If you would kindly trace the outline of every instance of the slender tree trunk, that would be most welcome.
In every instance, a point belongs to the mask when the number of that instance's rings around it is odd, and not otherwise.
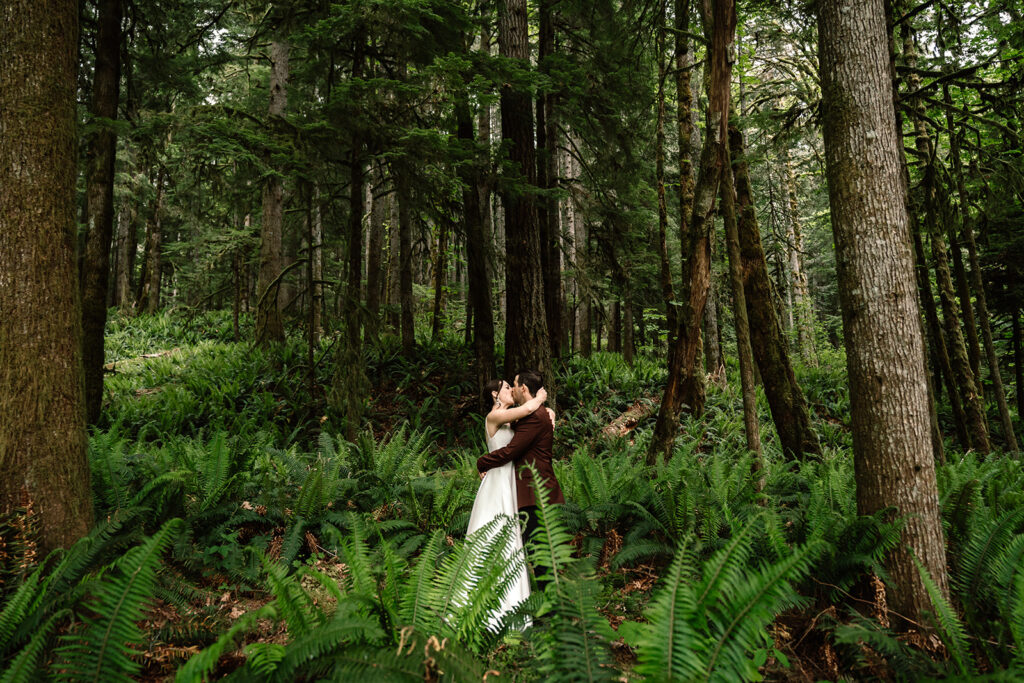
[[[162,273],[162,222],[164,191],[164,170],[161,165],[157,171],[155,197],[153,213],[147,226],[147,233],[146,256],[139,302],[136,308],[140,312],[144,310],[149,314],[155,314],[159,308],[160,300],[160,289]]]
[[[981,371],[981,353],[976,321],[972,304],[970,289],[963,261],[962,249],[959,241],[954,223],[953,208],[946,197],[942,202],[941,220],[944,224],[953,266],[953,272],[956,294],[963,317],[963,323],[970,366],[982,404],[984,404],[984,394]]]
[[[85,379],[86,415],[88,423],[95,423],[100,417],[103,393],[104,331],[107,314],[107,300],[114,215],[114,199],[113,194],[116,147],[116,132],[109,122],[116,119],[119,95],[121,32],[121,0],[100,0],[98,10],[98,29],[91,113],[98,128],[88,141],[87,170],[87,233],[83,264],[82,286],[83,359]]]
[[[734,182],[733,162],[728,157],[722,172],[722,181],[720,185],[721,204],[725,230],[733,308],[743,401],[744,423],[747,447],[755,456],[754,471],[763,470],[761,443],[756,403],[756,388],[754,380],[754,363],[751,342],[750,324],[748,320],[743,271],[736,207],[737,203]],[[729,126],[730,139],[740,136],[737,128]]]
[[[579,352],[584,357],[589,357],[592,351],[591,312],[591,301],[587,260],[588,238],[586,223],[580,214],[581,202],[581,194],[578,182],[580,169],[576,157],[570,154],[567,158],[569,169],[567,175],[570,182],[570,195],[568,200],[571,227],[574,237],[575,282],[577,295],[575,327]]]
[[[6,4],[0,24],[0,214],[0,515],[14,514],[37,525],[40,559],[53,549],[68,546],[88,532],[94,520],[88,461],[82,352],[82,324],[75,256],[76,82],[79,6],[71,0],[12,0]]]
[[[480,189],[484,161],[480,151],[472,149],[473,164],[462,164],[459,171],[463,185],[463,213],[468,273],[468,297],[473,320],[473,332],[478,396],[483,396],[484,384],[497,376],[494,354],[494,324],[491,303],[491,281],[488,268],[488,253]],[[467,93],[462,92],[456,104],[457,130],[458,136],[463,143],[475,147],[472,113],[469,107]]]
[[[691,91],[693,60],[689,45],[690,17],[690,0],[675,0],[675,36],[674,40],[675,80],[677,98],[676,119],[679,154],[678,158],[679,174],[679,236],[683,251],[683,264],[687,261],[688,253],[687,248],[691,234],[690,225],[694,204],[695,190],[692,161],[697,149],[694,143],[696,128],[693,122],[697,112],[692,103],[698,94]],[[676,333],[674,327],[670,326],[670,337]]]
[[[989,371],[999,411],[1008,451],[1017,451],[1018,447],[1000,370],[999,358],[994,345],[986,294],[978,256],[973,224],[970,218],[969,204],[961,158],[961,133],[956,129],[953,114],[953,105],[948,84],[943,84],[943,95],[946,106],[946,122],[951,132],[950,137],[950,156],[953,166],[953,175],[956,181],[959,204],[959,215],[970,263],[971,288],[975,297]],[[961,295],[961,303],[965,310],[970,310],[971,304],[968,292],[966,298]],[[975,373],[980,385],[981,378],[980,373]],[[964,291],[969,291],[965,282]]]
[[[263,190],[263,214],[261,232],[260,262],[257,283],[256,344],[265,347],[272,343],[280,343],[286,339],[281,315],[280,280],[282,268],[283,188],[280,176],[276,173],[271,173],[266,180]],[[270,45],[271,61],[270,96],[268,114],[271,127],[276,127],[280,118],[284,115],[287,101],[287,82],[289,75],[289,44],[281,40],[273,40]]]
[[[659,6],[656,35],[656,46],[658,65],[657,107],[656,128],[656,162],[655,166],[658,203],[658,251],[660,263],[660,283],[666,310],[666,322],[669,330],[674,331],[677,326],[673,280],[667,244],[668,214],[665,181],[665,120],[666,116],[665,87],[667,75],[665,52],[666,33],[665,22],[666,6]]]
[[[130,225],[133,217],[130,209],[126,206],[119,213],[117,225],[116,252],[116,267],[114,271],[114,297],[113,304],[124,311],[130,305],[131,275],[130,264],[130,253],[135,250],[136,246]]]
[[[415,338],[413,301],[412,246],[411,194],[409,188],[408,174],[410,170],[405,160],[395,161],[396,169],[395,174],[398,228],[399,264],[399,284],[400,322],[403,354],[408,358],[412,357],[415,347]]]
[[[701,325],[710,279],[710,246],[709,233],[713,223],[710,219],[725,157],[726,129],[729,107],[731,72],[728,50],[734,36],[736,20],[735,7],[731,0],[713,3],[710,25],[711,49],[709,55],[710,69],[706,134],[701,156],[699,178],[695,187],[692,217],[684,243],[683,281],[680,296],[679,324],[676,338],[670,350],[668,381],[660,408],[647,460],[652,464],[659,455],[668,459],[678,428],[679,413],[685,405],[697,416],[703,412],[703,373],[697,365],[701,347]]]
[[[537,205],[541,244],[541,265],[543,273],[544,299],[551,358],[558,358],[562,351],[562,333],[561,256],[559,245],[560,224],[557,198],[545,197],[539,200]],[[537,98],[537,185],[542,189],[552,191],[557,185],[557,158],[558,140],[554,93],[548,92]],[[538,66],[541,73],[547,74],[550,70],[550,59],[555,55],[555,33],[553,15],[556,0],[539,0],[539,25]]]
[[[915,132],[915,146],[922,160],[925,219],[931,241],[932,255],[945,329],[945,340],[955,378],[947,387],[950,392],[959,391],[963,402],[972,445],[981,453],[989,452],[990,446],[983,405],[971,367],[960,323],[960,311],[955,297],[946,242],[941,226],[939,189],[932,152],[932,143],[924,123],[922,105],[916,96],[911,102],[911,118]],[[903,24],[904,61],[912,70],[917,64],[917,55],[913,28],[908,21]],[[907,79],[908,90],[913,93],[920,88],[920,76],[912,72]]]
[[[394,161],[391,168],[391,178],[395,189],[388,199],[389,226],[388,231],[389,256],[388,267],[388,278],[386,302],[389,309],[389,326],[399,332],[401,328],[400,303],[401,256],[400,227],[401,223],[399,211],[398,189],[401,184],[398,178],[398,161]]]
[[[517,91],[506,83],[501,89],[501,119],[502,135],[510,144],[510,159],[519,176],[516,180],[507,179],[504,193],[506,253],[506,302],[505,369],[508,374],[530,367],[545,375],[549,370],[551,349],[544,301],[544,286],[541,253],[544,248],[535,201],[529,192],[537,185],[534,143],[533,116],[530,92]],[[526,0],[503,0],[499,5],[499,47],[501,56],[529,67],[529,39]]]
[[[319,186],[315,184],[313,194],[312,219],[310,241],[311,294],[313,341],[314,346],[318,345],[323,332],[324,290],[323,283],[324,278],[323,265],[323,229],[321,200]],[[380,244],[376,247],[379,261]]]
[[[1018,417],[1024,416],[1024,364],[1024,351],[1022,351],[1022,337],[1020,317],[1021,317],[1021,309],[1018,307],[1013,310],[1011,317],[1013,355],[1014,365],[1015,391],[1018,414]]]
[[[820,445],[811,423],[810,414],[804,395],[797,382],[787,350],[785,337],[776,308],[751,192],[751,187],[742,133],[733,125],[729,130],[731,155],[739,209],[738,230],[746,306],[751,328],[756,331],[756,339],[752,346],[753,352],[783,451],[790,457],[798,458],[805,454],[816,454],[820,452]]]
[[[715,380],[724,384],[726,380],[724,370],[724,364],[720,342],[720,335],[718,301],[718,295],[712,272],[709,285],[703,323],[703,342],[706,371],[719,379]],[[711,257],[713,263],[716,251],[716,240],[713,231],[710,237]]]
[[[435,341],[440,331],[440,320],[444,305],[444,288],[447,283],[447,267],[448,233],[446,221],[442,221],[438,226],[437,251],[434,267],[434,298],[432,316],[432,324],[431,337]]]
[[[805,363],[813,365],[818,363],[814,343],[814,316],[813,305],[808,289],[807,278],[802,265],[803,253],[802,228],[799,213],[795,176],[787,147],[783,144],[783,163],[786,175],[785,182],[788,201],[788,235],[789,264],[792,299],[791,309],[795,309],[795,324],[797,331],[797,338],[801,356]]]
[[[948,593],[946,562],[930,436],[923,345],[914,283],[913,262],[908,236],[905,188],[900,163],[903,152],[895,126],[891,80],[888,63],[884,0],[868,0],[852,5],[841,0],[823,0],[817,7],[825,153],[850,388],[858,512],[864,516],[891,507],[904,519],[903,542],[886,560],[893,584],[888,587],[889,601],[895,611],[917,621],[932,605],[912,558],[921,562],[944,595]]]
[[[379,165],[374,165],[373,180],[369,189],[370,199],[370,209],[367,260],[367,309],[370,316],[369,325],[374,328],[374,335],[378,324],[378,319],[380,312],[383,268],[381,260],[384,248],[384,225],[387,207],[383,191],[383,174]]]
[[[365,213],[366,173],[363,136],[360,130],[353,133],[351,141],[350,178],[349,194],[350,206],[348,225],[348,279],[345,304],[343,313],[351,352],[361,348],[362,332],[362,289],[363,267],[363,221]],[[362,79],[365,66],[365,38],[361,36],[356,39],[352,65],[352,79],[357,80]]]
[[[622,351],[625,362],[632,367],[634,360],[635,343],[634,332],[634,306],[631,289],[627,280],[624,294],[623,313]]]

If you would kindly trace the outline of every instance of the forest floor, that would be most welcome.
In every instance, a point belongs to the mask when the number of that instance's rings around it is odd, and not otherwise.
[[[366,351],[364,425],[355,441],[343,440],[344,422],[331,404],[331,362],[317,363],[313,396],[303,347],[297,341],[268,354],[233,341],[227,316],[213,314],[186,323],[171,316],[114,320],[108,338],[107,402],[89,446],[98,514],[115,520],[132,500],[145,534],[174,517],[186,522],[160,572],[160,587],[136,621],[141,639],[132,646],[139,681],[194,680],[231,674],[268,681],[302,643],[317,638],[345,610],[368,611],[375,626],[348,640],[318,642],[315,656],[294,677],[310,679],[339,665],[338,646],[360,651],[356,667],[391,666],[396,648],[430,681],[438,652],[402,650],[410,635],[396,625],[435,542],[434,585],[454,581],[442,557],[470,552],[463,534],[477,483],[474,462],[484,447],[469,350],[456,339],[421,345],[414,359],[403,358],[397,340],[386,338]],[[491,640],[459,631],[443,620],[430,627],[470,653],[449,661],[468,680],[488,670],[517,681],[558,680],[592,664],[599,680],[659,679],[667,664],[717,677],[787,681],[908,678],[1005,669],[1012,662],[1012,634],[981,630],[980,618],[969,622],[962,637],[945,621],[898,635],[889,631],[881,559],[899,540],[898,523],[857,516],[842,353],[824,353],[820,366],[798,369],[824,449],[821,458],[800,462],[783,460],[763,395],[758,405],[765,451],[766,486],[758,492],[743,445],[742,408],[733,367],[726,383],[709,382],[705,415],[684,418],[672,461],[652,467],[643,465],[666,371],[651,348],[630,367],[615,353],[565,361],[557,376],[556,473],[569,500],[553,523],[552,547],[567,583],[532,606],[535,626]],[[1024,515],[1024,496],[1002,489],[1024,479],[1020,466],[961,455],[938,474],[954,566],[1005,513]],[[999,589],[1007,579],[976,569],[978,583]],[[673,630],[687,638],[676,650],[662,651]],[[960,595],[952,619],[971,616]],[[999,552],[981,559],[997,567]]]

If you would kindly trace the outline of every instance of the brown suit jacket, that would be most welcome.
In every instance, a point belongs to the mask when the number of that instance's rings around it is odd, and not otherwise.
[[[540,487],[548,489],[548,503],[564,503],[565,499],[553,471],[552,458],[553,425],[546,409],[542,408],[516,422],[514,436],[507,446],[480,457],[477,462],[478,471],[485,472],[511,461],[515,463],[518,509],[536,504],[532,472],[523,465],[532,463],[541,479]]]

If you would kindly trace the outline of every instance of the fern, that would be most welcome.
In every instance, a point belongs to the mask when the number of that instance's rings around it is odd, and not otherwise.
[[[697,613],[696,597],[693,586],[695,558],[685,545],[680,548],[666,576],[663,589],[653,598],[647,611],[648,624],[641,627],[640,636],[634,640],[640,644],[636,672],[659,680],[672,681],[688,681],[696,679],[704,669],[703,661],[698,653],[707,649],[706,643],[698,645],[703,637],[687,617]]]
[[[939,633],[960,675],[967,676],[972,675],[976,672],[967,641],[967,635],[962,623],[949,603],[935,583],[927,569],[918,561],[916,557],[912,556],[930,600],[935,611],[936,623]]]
[[[83,617],[83,629],[61,637],[63,646],[57,650],[58,660],[55,667],[66,681],[127,681],[140,669],[139,664],[131,658],[134,652],[131,646],[141,644],[142,634],[136,624],[153,593],[162,554],[168,549],[183,525],[182,520],[175,519],[165,523],[157,533],[140,545],[129,550],[95,585],[91,607],[93,614]]]
[[[755,542],[755,532],[763,523],[762,515],[751,519],[726,546],[712,555],[703,567],[703,576],[697,577],[696,562],[690,544],[682,545],[662,585],[646,611],[647,624],[623,624],[619,629],[638,650],[638,671],[658,680],[755,680],[760,675],[750,653],[771,643],[765,629],[780,611],[802,603],[802,598],[792,589],[792,582],[805,576],[821,547],[819,543],[812,543],[795,549],[776,563],[765,562],[752,571],[748,564]]]

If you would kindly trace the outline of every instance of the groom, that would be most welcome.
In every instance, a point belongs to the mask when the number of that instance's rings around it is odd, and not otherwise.
[[[513,438],[507,446],[480,457],[477,462],[477,466],[482,475],[489,470],[511,461],[515,462],[518,510],[527,514],[524,543],[530,540],[538,526],[537,508],[532,471],[523,465],[532,464],[539,475],[538,490],[545,492],[548,504],[565,503],[564,497],[552,467],[553,421],[547,409],[539,409],[515,423]],[[512,389],[513,398],[518,406],[531,400],[543,385],[543,376],[535,370],[525,370],[516,375]],[[542,578],[543,570],[534,569],[539,591],[549,582]]]

